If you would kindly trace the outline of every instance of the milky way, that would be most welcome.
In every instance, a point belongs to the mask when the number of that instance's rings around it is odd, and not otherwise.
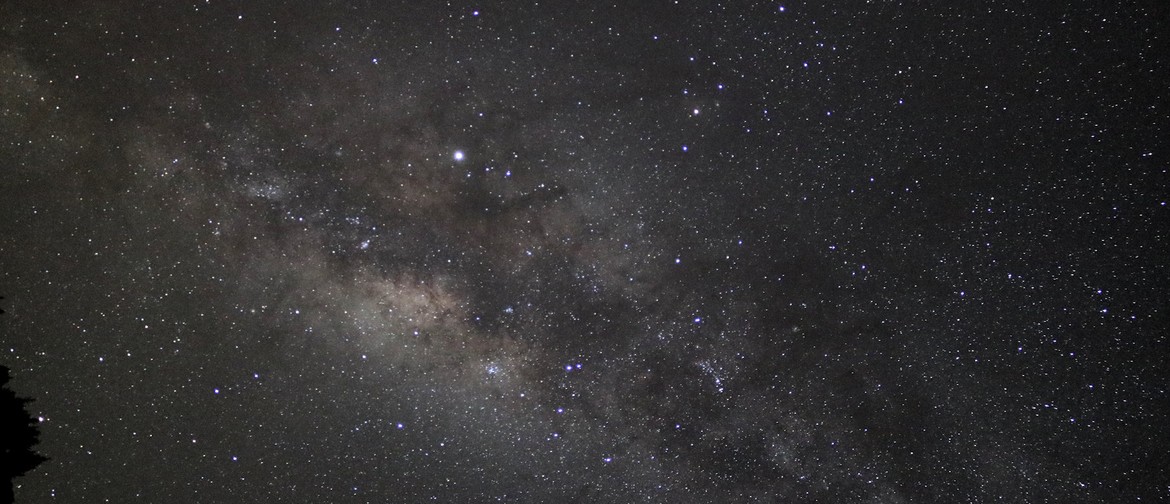
[[[1165,5],[1040,9],[1003,5],[826,5],[652,1],[614,7],[593,2],[509,4],[199,2],[150,7],[111,1],[88,7],[11,3],[0,6],[0,279],[2,358],[43,432],[39,451],[52,459],[15,482],[17,502],[990,502],[1095,502],[1166,498],[1168,397],[1163,379],[1167,329],[1167,117]]]

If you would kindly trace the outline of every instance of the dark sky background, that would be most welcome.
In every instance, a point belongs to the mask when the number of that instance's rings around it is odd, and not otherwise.
[[[0,277],[0,358],[40,423],[45,464],[17,482],[17,502],[1129,502],[1170,499],[1170,404],[1165,377],[1170,316],[1169,7],[1165,2],[1076,2],[1055,7],[1003,2],[595,2],[216,2],[0,2]]]

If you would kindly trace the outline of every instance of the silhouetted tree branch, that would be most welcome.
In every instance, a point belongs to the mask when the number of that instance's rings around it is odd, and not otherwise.
[[[0,364],[0,434],[0,468],[3,472],[3,477],[10,482],[0,487],[0,503],[10,503],[14,500],[12,479],[27,473],[48,459],[33,451],[33,447],[39,442],[39,430],[36,421],[24,406],[32,400],[18,397],[7,385],[11,378],[9,368]]]

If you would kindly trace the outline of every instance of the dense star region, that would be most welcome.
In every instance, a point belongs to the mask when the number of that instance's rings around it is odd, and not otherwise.
[[[190,2],[0,2],[0,277],[0,360],[42,433],[35,451],[50,459],[14,482],[16,502],[670,502],[1149,502],[1170,498],[1170,399],[1167,395],[1170,105],[1165,1],[1033,7],[1005,2],[561,2],[290,2],[201,0]]]

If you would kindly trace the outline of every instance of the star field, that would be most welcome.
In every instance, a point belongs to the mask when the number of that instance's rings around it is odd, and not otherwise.
[[[1168,124],[1167,6],[1154,2],[1039,7],[1009,4],[719,2],[348,3],[199,1],[186,3],[0,4],[0,293],[0,359],[40,426],[43,465],[14,481],[16,502],[1155,502],[1170,497],[1166,358],[1170,318]]]

